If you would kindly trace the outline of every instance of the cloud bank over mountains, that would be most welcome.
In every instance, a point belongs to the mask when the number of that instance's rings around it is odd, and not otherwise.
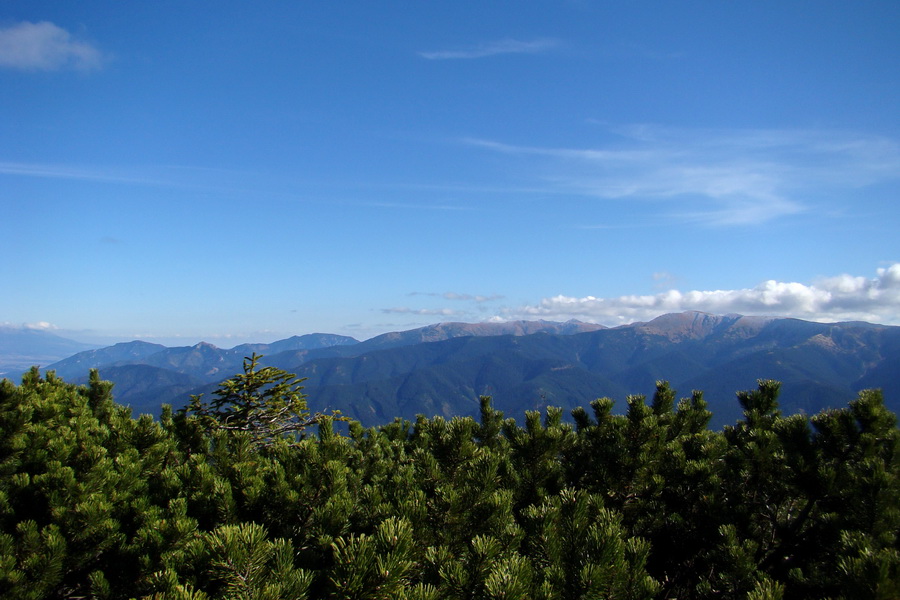
[[[549,320],[577,319],[612,325],[648,320],[665,313],[695,310],[717,314],[738,313],[748,315],[782,316],[822,322],[858,320],[884,324],[900,325],[900,263],[894,263],[887,267],[879,268],[874,278],[847,275],[825,278],[808,284],[767,280],[751,288],[730,290],[696,290],[683,292],[675,289],[651,295],[630,295],[611,298],[558,296],[542,299],[539,303],[508,310],[501,318],[539,318]]]
[[[7,321],[0,322],[0,328],[22,330],[28,330],[45,331],[54,332],[60,328],[55,325],[45,321],[30,323],[15,323]]]
[[[900,325],[900,261],[877,270],[874,278],[844,274],[807,283],[766,280],[751,288],[724,290],[699,290],[683,291],[672,289],[649,295],[627,295],[607,298],[591,296],[579,297],[560,295],[543,299],[532,305],[498,307],[505,297],[450,292],[438,293],[412,292],[410,296],[434,297],[458,303],[456,308],[436,306],[424,307],[401,306],[379,309],[382,314],[430,317],[445,321],[476,322],[499,322],[519,320],[567,321],[572,319],[611,326],[651,320],[663,314],[695,310],[719,315],[732,314],[796,318],[821,322],[862,321],[887,325]],[[76,333],[46,322],[16,324],[5,322],[0,327],[42,330],[63,335]],[[133,335],[128,339],[152,339],[153,335]],[[206,335],[207,341],[230,336]],[[259,332],[262,337],[274,339],[272,335]],[[252,336],[241,336],[251,341],[260,341]]]

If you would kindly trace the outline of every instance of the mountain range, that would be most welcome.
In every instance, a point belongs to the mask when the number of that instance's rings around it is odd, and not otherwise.
[[[263,354],[262,364],[280,367],[304,378],[311,410],[337,409],[369,426],[386,422],[396,417],[414,418],[416,414],[451,416],[477,414],[479,395],[492,395],[495,407],[518,419],[527,411],[553,405],[567,410],[604,396],[614,398],[621,412],[628,394],[652,394],[657,380],[668,380],[682,397],[701,389],[714,414],[713,427],[735,422],[741,413],[734,392],[754,388],[758,379],[776,379],[782,382],[781,411],[814,413],[826,408],[843,406],[862,388],[882,387],[889,407],[897,413],[900,406],[900,328],[858,322],[816,323],[793,319],[689,312],[665,315],[651,321],[610,328],[578,322],[444,323],[407,331],[386,334],[361,342],[349,337],[326,334],[297,336],[269,344],[247,344],[226,350],[206,343],[174,348],[138,341],[82,351],[47,366],[68,381],[85,381],[90,368],[98,368],[102,377],[114,382],[116,399],[138,411],[157,415],[163,402],[182,407],[191,394],[212,392],[221,381],[240,371],[244,356]]]

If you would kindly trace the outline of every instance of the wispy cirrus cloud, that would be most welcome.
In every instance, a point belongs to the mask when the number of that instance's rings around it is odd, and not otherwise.
[[[894,263],[887,267],[877,269],[876,277],[869,278],[844,274],[807,283],[767,280],[751,288],[728,290],[696,290],[683,292],[675,289],[651,295],[631,295],[607,298],[590,296],[576,297],[561,295],[541,300],[538,304],[511,309],[501,316],[508,319],[537,318],[562,321],[574,318],[610,325],[650,320],[661,314],[689,310],[695,310],[717,314],[737,313],[747,315],[782,316],[825,322],[851,320],[858,320],[888,324],[900,324],[900,263]]]
[[[0,174],[29,177],[56,179],[68,179],[120,183],[156,183],[152,180],[108,169],[59,164],[39,163],[7,162],[0,161]]]
[[[810,199],[823,190],[851,189],[900,178],[900,146],[895,140],[876,135],[837,131],[769,130],[695,130],[637,126],[619,129],[616,141],[582,148],[516,145],[482,139],[465,139],[464,143],[513,158],[521,163],[526,173],[537,178],[547,191],[610,200],[640,200],[657,202],[666,216],[709,225],[753,225],[812,210],[815,206]]]
[[[472,301],[478,303],[483,303],[503,299],[504,296],[495,294],[489,295],[475,295],[466,293],[448,292],[441,293],[425,292],[411,292],[408,296],[418,296],[439,297],[447,300],[464,301]]]
[[[258,174],[227,169],[174,165],[152,165],[121,167],[50,163],[32,163],[8,161],[0,161],[0,175],[14,176],[31,178],[72,180],[105,184],[121,184],[145,186],[159,186],[195,189],[236,190],[248,180],[255,181],[261,179]]]
[[[469,47],[449,50],[431,51],[422,51],[417,54],[423,58],[433,60],[474,59],[506,54],[535,54],[547,51],[559,45],[558,39],[542,38],[528,41],[506,39],[484,43]]]
[[[361,204],[378,208],[401,209],[426,210],[435,211],[464,211],[473,210],[472,207],[454,205],[442,203],[439,204],[415,203],[389,202],[381,201],[375,202],[366,202]]]
[[[439,307],[428,307],[414,308],[406,306],[380,309],[382,313],[391,314],[402,314],[429,317],[450,317],[461,320],[477,320],[479,316],[483,317],[488,305],[504,298],[504,296],[495,294],[487,295],[454,292],[450,291],[441,293],[429,292],[419,292],[415,291],[406,294],[410,297],[418,297],[437,298],[451,302],[468,303],[468,308],[462,309]]]
[[[436,309],[418,309],[407,307],[394,307],[381,309],[381,312],[387,314],[405,314],[423,316],[458,316],[463,314],[459,311],[444,308]]]
[[[44,21],[39,23],[23,22],[0,28],[0,67],[28,71],[51,71],[68,68],[85,71],[99,69],[107,59],[103,53],[91,43],[77,39],[64,29],[52,23]]]

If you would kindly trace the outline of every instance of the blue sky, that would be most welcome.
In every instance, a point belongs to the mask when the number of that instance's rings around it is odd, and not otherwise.
[[[900,324],[900,11],[898,2],[314,2],[10,2],[0,7],[0,278],[0,323],[48,328],[77,339],[112,342],[137,338],[171,344],[206,340],[223,347],[319,331],[365,337],[440,321],[573,318],[614,325],[688,309]]]

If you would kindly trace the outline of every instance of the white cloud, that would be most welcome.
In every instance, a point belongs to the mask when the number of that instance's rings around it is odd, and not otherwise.
[[[44,331],[53,330],[58,330],[59,328],[55,325],[46,321],[39,321],[41,322],[29,323],[25,323],[24,326],[25,328],[29,329],[46,330]]]
[[[511,39],[506,39],[482,44],[472,47],[454,50],[418,52],[421,57],[431,60],[466,59],[480,58],[503,54],[533,54],[543,52],[558,45],[557,40],[547,39],[540,39],[529,41],[522,41]]]
[[[900,175],[900,144],[886,137],[837,131],[750,130],[678,130],[643,125],[618,130],[618,140],[587,148],[544,147],[506,144],[492,140],[466,139],[465,143],[497,153],[508,155],[521,162],[527,177],[537,177],[547,193],[568,194],[610,200],[638,200],[657,203],[669,217],[712,225],[753,225],[819,208],[812,205],[816,192],[855,188],[897,179]]]
[[[563,321],[574,318],[610,325],[649,320],[665,313],[695,310],[717,314],[737,313],[747,315],[781,316],[828,322],[835,321],[858,320],[887,324],[900,324],[900,262],[878,269],[874,278],[844,275],[822,279],[808,284],[793,282],[765,281],[751,288],[731,290],[681,291],[671,290],[652,295],[635,295],[605,298],[590,296],[580,298],[561,295],[543,299],[539,303],[508,311],[503,318],[538,318]]]
[[[68,67],[80,70],[93,70],[102,66],[104,59],[103,54],[90,43],[74,39],[69,32],[52,23],[44,21],[39,23],[23,22],[0,29],[0,67],[33,71],[50,71]]]

